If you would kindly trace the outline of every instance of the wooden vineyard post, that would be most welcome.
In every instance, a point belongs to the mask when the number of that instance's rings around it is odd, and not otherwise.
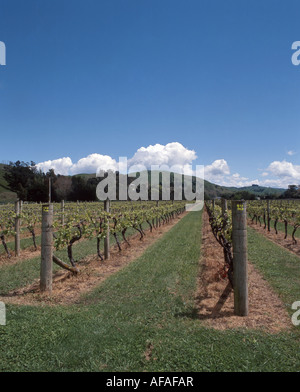
[[[248,316],[248,282],[247,237],[247,222],[246,201],[232,201],[232,234],[233,256],[233,275],[234,297],[234,314],[240,316]]]
[[[48,201],[50,205],[51,202],[51,177],[49,177],[48,190]]]
[[[52,245],[53,241],[53,234],[52,230],[53,218],[53,204],[42,205],[42,223],[41,246],[41,259],[40,282],[40,288],[41,292],[47,292],[51,293],[52,289],[52,269],[53,249]]]
[[[268,230],[270,233],[270,201],[268,198],[267,203],[267,224]]]
[[[227,200],[223,198],[221,200],[222,216],[224,220],[225,218],[225,216],[227,212]],[[225,230],[227,226],[225,224],[225,220],[224,222],[224,230]]]
[[[64,218],[65,204],[63,199],[61,202],[61,223],[63,227],[64,225]]]
[[[225,214],[227,210],[227,200],[223,198],[221,200],[222,216],[224,217]]]
[[[109,226],[109,222],[108,220],[107,232],[106,236],[104,239],[104,257],[106,260],[109,259],[110,255],[110,233]],[[110,200],[108,199],[104,201],[104,211],[108,213],[110,212]]]
[[[19,200],[19,207],[20,215],[22,213],[23,209],[23,201],[21,200]],[[22,221],[20,218],[19,223],[20,221],[19,225],[20,223],[20,229],[22,225]]]
[[[15,221],[15,256],[20,256],[20,202],[18,199],[15,203],[15,212],[16,216]]]

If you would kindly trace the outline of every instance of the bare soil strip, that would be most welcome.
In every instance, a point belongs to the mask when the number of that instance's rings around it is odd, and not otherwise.
[[[37,280],[30,285],[21,289],[12,291],[5,296],[0,297],[1,302],[25,305],[54,305],[58,304],[65,305],[72,304],[80,302],[81,295],[92,290],[111,275],[117,272],[142,255],[149,246],[150,246],[182,219],[187,213],[185,212],[168,223],[152,231],[147,231],[142,241],[139,234],[133,236],[129,238],[130,246],[124,242],[121,243],[122,249],[120,253],[117,246],[111,247],[110,255],[110,259],[102,262],[98,259],[96,255],[89,256],[77,263],[80,273],[74,276],[70,271],[60,270],[53,275],[53,289],[51,295],[47,294],[42,294],[39,289],[39,280]]]
[[[246,317],[234,316],[234,295],[227,279],[222,279],[217,272],[224,262],[223,250],[213,236],[208,219],[208,214],[204,210],[203,217],[202,253],[201,266],[198,278],[198,287],[196,295],[196,306],[198,310],[198,317],[206,326],[221,330],[236,328],[257,329],[263,330],[269,333],[277,333],[291,328],[291,322],[284,305],[270,286],[262,277],[249,261],[248,271],[249,315]]]
[[[271,229],[270,233],[269,231],[258,224],[252,223],[252,221],[248,219],[248,225],[267,238],[278,245],[284,248],[297,255],[298,256],[300,256],[300,240],[298,239],[297,238],[298,243],[293,245],[293,241],[291,235],[289,235],[285,240],[284,238],[285,234],[282,232],[278,231],[277,235],[274,229]]]
[[[34,258],[39,256],[41,252],[41,248],[42,247],[38,246],[36,252],[33,245],[29,247],[21,250],[21,255],[19,256],[15,256],[15,252],[14,250],[10,250],[11,257],[10,258],[5,254],[1,254],[0,257],[0,267],[12,265],[29,259]]]

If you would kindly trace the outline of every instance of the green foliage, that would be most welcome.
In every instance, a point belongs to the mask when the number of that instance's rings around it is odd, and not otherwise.
[[[36,169],[34,162],[29,163],[18,161],[14,163],[12,162],[4,167],[5,172],[4,177],[9,187],[12,191],[16,193],[19,199],[25,201],[39,201],[46,202],[48,199],[48,179],[50,175],[52,179],[56,177],[52,169],[47,175]]]
[[[300,185],[289,185],[288,190],[287,190],[282,194],[281,198],[285,199],[290,199],[294,198],[296,199],[300,199]]]
[[[230,199],[237,200],[255,200],[255,194],[252,193],[248,191],[237,191],[237,192],[232,194],[230,197]]]
[[[247,328],[220,331],[205,327],[197,315],[197,311],[194,307],[195,293],[201,247],[201,213],[190,213],[154,244],[139,258],[117,273],[111,276],[94,290],[72,306],[35,306],[7,305],[7,325],[0,328],[0,345],[6,349],[0,350],[0,371],[19,371],[76,372],[80,371],[101,372],[243,372],[285,372],[298,371],[300,359],[299,347],[300,329],[294,326],[291,331],[272,334]],[[273,279],[274,264],[278,284],[273,280],[273,287],[281,294],[288,305],[299,298],[299,259],[252,231],[249,235],[249,252],[252,262],[263,271],[265,278]],[[18,267],[4,277],[6,268],[1,268],[0,283],[6,284],[10,280],[27,274]],[[38,259],[31,263],[38,278]],[[145,353],[151,345],[151,355],[146,359]],[[31,262],[25,261],[23,267]]]
[[[297,230],[300,225],[300,202],[297,200],[273,200],[268,202],[270,206],[269,211],[269,219],[274,222],[274,227],[277,234],[277,223],[280,222],[285,224],[285,231],[287,237],[287,232],[288,226],[293,226],[292,238],[296,244],[295,234]],[[267,222],[267,206],[266,201],[252,201],[248,203],[247,211],[252,220],[256,219],[259,221],[263,218],[266,228]]]
[[[96,183],[95,183],[89,179],[85,179],[84,177],[80,176],[74,176],[73,175],[72,180],[71,190],[67,197],[68,201],[95,201],[97,200],[96,193]]]

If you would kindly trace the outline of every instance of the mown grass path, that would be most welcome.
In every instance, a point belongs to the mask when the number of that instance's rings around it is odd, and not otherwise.
[[[282,247],[276,244],[252,228],[248,228],[248,254],[249,258],[257,268],[273,287],[285,303],[288,309],[291,310],[292,303],[300,300],[300,258]]]
[[[270,335],[259,331],[237,330],[218,331],[203,327],[195,315],[194,306],[194,299],[201,247],[201,213],[190,213],[154,244],[139,258],[128,266],[109,278],[91,293],[83,297],[80,304],[71,306],[41,307],[7,305],[7,325],[0,328],[0,371],[275,371],[299,370],[300,357],[299,344],[300,333],[296,327],[293,332]],[[250,243],[250,248],[256,247],[255,242]],[[259,255],[252,254],[253,258],[259,259]]]

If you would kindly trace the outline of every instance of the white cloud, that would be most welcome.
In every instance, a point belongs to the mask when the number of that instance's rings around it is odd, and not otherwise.
[[[96,173],[98,169],[107,170],[118,170],[118,166],[116,160],[107,155],[103,155],[94,153],[95,154],[91,154],[84,158],[81,158],[77,163],[72,165],[70,169],[70,173],[72,174],[85,173]]]
[[[205,166],[204,173],[205,171],[205,179],[209,181],[222,186],[237,187],[241,187],[250,186],[253,184],[257,184],[259,183],[258,179],[250,180],[246,177],[242,176],[238,173],[231,174],[229,166],[226,160],[222,159],[217,159],[212,164]]]
[[[249,180],[248,178],[239,176],[240,177],[235,177],[232,175],[233,176],[228,176],[222,177],[224,178],[217,182],[215,182],[219,185],[230,187],[246,187],[255,184],[259,185],[259,180],[257,179]]]
[[[225,159],[218,159],[209,164],[204,167],[204,178],[209,181],[219,185],[237,187],[249,186],[256,184],[263,186],[286,188],[291,184],[300,184],[300,166],[284,160],[271,162],[266,169],[257,169],[261,172],[261,179],[256,179],[252,180],[237,173],[231,174],[229,165]],[[128,167],[135,165],[142,165],[148,169],[153,165],[157,165],[161,166],[165,165],[175,171],[182,172],[182,170],[187,174],[195,174],[192,165],[193,161],[197,158],[195,151],[188,149],[178,142],[173,142],[165,145],[157,144],[139,148],[132,157],[128,159]],[[84,173],[96,173],[99,169],[108,170],[119,170],[118,162],[110,156],[94,153],[80,159],[73,163],[70,157],[65,157],[58,159],[45,161],[37,164],[37,168],[45,172],[52,168],[56,174],[69,175]],[[125,172],[124,162],[120,168],[120,172]],[[179,168],[176,171],[175,167]]]
[[[210,180],[218,179],[230,174],[230,170],[226,160],[222,159],[217,159],[219,160],[216,160],[210,165],[205,166],[204,170],[205,174],[205,179]]]
[[[157,144],[139,148],[134,155],[129,161],[129,165],[134,165],[141,164],[149,168],[153,165],[166,165],[170,167],[176,165],[183,167],[188,164],[191,164],[193,160],[197,158],[196,154],[194,150],[190,150],[186,148],[181,144],[177,142],[173,142],[165,145]]]
[[[56,174],[68,175],[71,168],[72,168],[73,164],[71,158],[67,157],[66,157],[54,160],[50,160],[43,162],[39,163],[36,165],[37,169],[46,172],[48,171],[53,168]]]
[[[263,178],[269,176],[269,178],[262,181],[260,181],[260,185],[264,186],[286,188],[292,184],[300,184],[300,165],[295,165],[292,163],[284,160],[282,161],[275,161],[271,162],[267,168],[262,174]]]
[[[54,160],[50,160],[43,162],[37,164],[36,167],[44,172],[54,169],[56,174],[67,175],[77,174],[84,173],[96,173],[97,169],[100,167],[105,170],[117,170],[117,162],[109,156],[105,155],[96,154],[92,154],[88,156],[79,160],[77,163],[73,163],[70,157],[66,157]]]
[[[291,150],[286,153],[290,156],[292,156],[296,154],[296,152],[295,151]]]
[[[285,179],[292,179],[296,181],[300,182],[300,166],[298,165],[294,165],[293,163],[285,161],[273,161],[269,166],[267,169],[270,173],[277,177],[279,177]]]
[[[287,188],[290,183],[282,180],[283,179],[268,179],[259,182],[259,185],[267,187],[283,188]]]
[[[185,170],[191,170],[189,167],[197,157],[195,151],[187,149],[181,144],[177,142],[173,142],[165,145],[157,144],[139,148],[133,156],[132,158],[128,159],[128,167],[135,165],[142,165],[149,169],[153,165],[167,165],[169,168],[177,166],[178,171]],[[69,175],[84,173],[95,173],[99,170],[119,170],[118,162],[110,156],[94,153],[82,158],[75,163],[73,163],[70,157],[42,162],[37,164],[37,168],[45,172],[52,168],[56,174]],[[124,171],[124,164],[122,164],[119,171]]]

